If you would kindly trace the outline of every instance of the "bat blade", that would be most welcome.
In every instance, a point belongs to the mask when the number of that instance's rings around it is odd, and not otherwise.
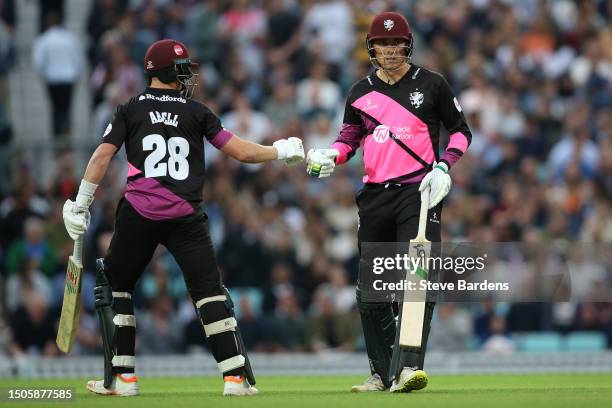
[[[56,344],[62,352],[67,353],[71,351],[78,326],[80,314],[81,291],[82,273],[83,269],[79,252],[79,256],[70,256],[68,261],[67,268],[65,286],[61,313],[56,340]],[[75,253],[80,250],[80,245],[77,241],[75,244]]]
[[[426,297],[426,290],[420,289],[420,282],[427,277],[427,260],[430,254],[431,244],[428,240],[413,240],[410,244],[409,258],[415,262],[414,273],[410,271],[407,274],[407,281],[414,282],[414,289],[405,291],[402,307],[399,344],[403,347],[420,348],[422,343],[422,333],[423,329]]]
[[[421,195],[421,205],[419,217],[419,223],[417,235],[414,239],[410,241],[409,256],[411,267],[407,272],[406,280],[412,285],[413,290],[405,290],[400,317],[400,330],[399,343],[400,347],[413,348],[420,348],[422,344],[422,331],[423,331],[426,297],[427,293],[426,288],[421,288],[421,280],[427,280],[428,272],[428,261],[431,251],[431,242],[426,239],[426,230],[427,216],[429,205],[429,187]]]

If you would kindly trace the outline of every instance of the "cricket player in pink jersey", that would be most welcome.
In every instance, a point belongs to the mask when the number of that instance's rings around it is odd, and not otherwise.
[[[310,150],[307,155],[307,173],[315,177],[328,177],[333,171],[335,166],[346,163],[361,146],[364,166],[364,186],[355,197],[359,210],[359,251],[363,242],[408,242],[416,236],[420,205],[420,192],[430,187],[427,240],[440,243],[442,201],[451,189],[450,169],[463,156],[471,141],[471,134],[460,105],[449,85],[442,75],[411,63],[410,58],[413,48],[413,37],[406,19],[398,13],[384,12],[375,17],[367,34],[366,43],[375,71],[352,86],[347,99],[342,127],[338,138],[331,148]],[[352,387],[355,392],[376,391],[407,392],[424,388],[427,384],[427,376],[423,369],[426,346],[435,302],[426,302],[422,339],[422,346],[418,352],[399,351],[394,306],[392,302],[376,303],[363,300],[357,285],[357,297],[372,376],[363,384]],[[440,153],[439,144],[440,122],[448,130],[450,139],[444,152]],[[367,270],[362,259],[359,273],[360,279]],[[393,360],[399,368],[399,373],[391,369]]]

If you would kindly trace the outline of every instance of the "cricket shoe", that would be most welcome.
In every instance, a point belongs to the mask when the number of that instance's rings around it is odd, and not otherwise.
[[[428,377],[425,371],[421,370],[414,370],[408,367],[404,367],[400,374],[398,378],[391,383],[390,392],[395,393],[403,393],[410,392],[416,390],[420,390],[426,387],[428,382]]]
[[[88,390],[99,395],[120,396],[135,396],[139,394],[138,378],[134,375],[116,374],[113,378],[110,388],[105,388],[103,384],[104,380],[94,380],[88,381],[87,386]]]
[[[250,385],[244,377],[240,376],[224,376],[224,389],[223,396],[250,396],[258,394],[258,389]]]
[[[364,383],[359,385],[355,385],[351,387],[351,392],[367,392],[380,391],[384,391],[386,388],[382,381],[380,376],[378,374],[374,374],[367,379]]]

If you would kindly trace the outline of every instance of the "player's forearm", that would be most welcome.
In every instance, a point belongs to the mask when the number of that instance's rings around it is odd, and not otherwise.
[[[359,125],[347,123],[343,123],[338,139],[332,144],[331,148],[338,150],[339,154],[335,161],[336,164],[342,164],[348,161],[355,153],[359,146],[362,137],[361,133],[361,129]]]
[[[98,185],[105,175],[110,162],[117,149],[114,145],[107,143],[102,143],[95,151],[90,159],[88,164],[76,198],[75,203],[78,207],[89,207],[93,200],[93,196],[96,190]]]
[[[221,147],[221,151],[239,161],[246,163],[260,163],[275,160],[283,160],[286,164],[291,165],[298,163],[304,159],[304,154],[301,140],[297,138],[293,137],[278,140],[271,146],[265,146],[242,139],[236,135],[232,135]]]
[[[446,164],[449,170],[464,154],[467,150],[471,141],[471,134],[468,129],[463,131],[451,134],[449,142],[446,148],[444,153],[439,161]]]
[[[98,155],[94,152],[87,166],[83,179],[88,182],[96,185],[100,183],[106,173],[109,164],[112,157],[106,157],[102,155]]]
[[[243,150],[242,148],[241,154],[237,159],[242,162],[247,163],[259,163],[271,161],[277,159],[278,155],[277,149],[271,146],[265,146],[255,143],[247,141],[244,141]]]
[[[98,185],[106,173],[109,164],[112,158],[117,151],[117,147],[109,143],[100,144],[91,157],[86,169],[83,179],[87,182]]]

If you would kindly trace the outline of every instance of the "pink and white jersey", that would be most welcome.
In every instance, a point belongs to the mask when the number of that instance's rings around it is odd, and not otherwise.
[[[341,151],[336,163],[341,164],[350,159],[355,153],[358,147],[362,146],[365,175],[363,179],[364,183],[418,183],[431,168],[433,161],[443,161],[450,167],[463,155],[471,141],[471,134],[460,105],[445,79],[439,74],[413,64],[405,75],[396,83],[392,85],[386,83],[373,74],[357,82],[352,88],[347,99],[344,116],[344,120],[339,137],[331,147]],[[450,133],[450,140],[443,155],[439,158],[439,143],[440,121]]]

